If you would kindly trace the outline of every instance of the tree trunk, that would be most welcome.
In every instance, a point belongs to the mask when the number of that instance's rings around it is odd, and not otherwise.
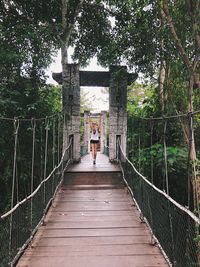
[[[166,76],[166,62],[162,59],[161,58],[159,73],[160,71],[159,76],[159,99],[161,111],[162,113],[164,112],[165,104],[164,87],[165,80]]]
[[[168,0],[162,0],[163,4],[161,12],[162,15],[166,20],[167,21],[170,32],[177,48],[178,49],[184,63],[188,70],[189,74],[191,74],[190,77],[192,74],[195,83],[198,88],[200,89],[200,83],[199,78],[197,74],[195,69],[196,69],[191,62],[178,36],[175,28],[173,22],[172,18],[169,12],[168,5]]]
[[[194,136],[194,129],[192,123],[192,121],[189,123],[192,125],[190,125],[189,134],[189,140],[191,140],[189,145],[190,147],[190,159],[193,161],[197,160],[196,159],[196,152]],[[189,112],[193,112],[193,86],[194,80],[192,74],[191,76],[188,88],[188,110]],[[192,120],[192,117],[191,119]]]
[[[68,60],[68,50],[70,39],[71,34],[74,28],[75,23],[81,7],[84,1],[85,0],[79,0],[78,4],[74,7],[74,9],[73,10],[71,6],[69,6],[69,0],[62,0],[62,23],[61,52],[62,74],[62,87],[63,105],[63,109],[65,116],[64,120],[63,139],[63,150],[65,150],[69,143],[69,135],[68,131],[70,127],[70,124],[72,127],[72,105],[70,102],[70,97],[71,83],[69,75]],[[70,17],[68,17],[68,14],[70,14]],[[69,9],[70,7],[70,11],[69,13]]]
[[[181,40],[179,39],[171,17],[169,13],[168,4],[168,0],[163,0],[163,9],[161,12],[163,17],[165,17],[168,23],[169,28],[173,39],[179,51],[184,63],[187,68],[190,75],[190,80],[188,88],[188,112],[193,112],[193,87],[194,81],[200,89],[200,85],[197,74],[196,75],[195,69],[192,65],[188,56],[184,48],[181,43]],[[190,159],[195,161],[196,157],[196,153],[194,137],[194,132],[192,128],[190,131],[191,144],[190,145]]]
[[[72,32],[78,15],[81,7],[84,1],[85,0],[80,0],[79,2],[73,11],[73,15],[69,21],[69,17],[68,19],[69,0],[62,0],[62,36],[61,43],[62,45],[61,49],[61,53],[62,59],[61,57],[62,69],[62,84],[63,98],[63,102],[65,106],[63,106],[63,110],[67,113],[67,107],[65,103],[68,103],[68,97],[69,83],[67,78],[68,74],[67,68],[68,62],[68,50],[70,38]]]

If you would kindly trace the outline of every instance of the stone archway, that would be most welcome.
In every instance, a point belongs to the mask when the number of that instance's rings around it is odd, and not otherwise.
[[[137,74],[127,72],[127,66],[110,66],[110,67],[108,72],[87,71],[79,71],[79,64],[68,64],[67,68],[68,76],[68,90],[63,93],[63,108],[66,119],[64,129],[64,148],[68,145],[70,136],[73,136],[73,157],[75,161],[80,161],[80,86],[92,86],[109,87],[109,157],[110,161],[114,161],[116,157],[117,138],[120,138],[123,150],[126,152],[127,126],[127,86],[137,79]],[[61,84],[62,84],[62,73],[54,73],[53,76],[54,80]]]

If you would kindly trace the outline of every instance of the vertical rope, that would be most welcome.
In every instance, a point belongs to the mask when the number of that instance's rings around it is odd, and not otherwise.
[[[31,172],[31,193],[33,192],[34,186],[34,168],[35,152],[35,136],[36,122],[34,118],[33,117],[31,121],[32,127],[32,157]],[[33,214],[33,200],[31,197],[31,228],[32,230]]]
[[[40,172],[40,181],[42,181],[43,177],[43,126],[42,128],[43,121],[40,126],[40,137],[41,135],[40,144],[40,169],[41,167]]]
[[[131,142],[131,146],[132,154],[131,152],[132,157],[132,161],[134,157],[134,141],[133,132],[134,134],[133,127],[133,117],[131,117],[131,123],[130,121],[131,125],[131,128],[130,126],[131,130],[130,134]]]
[[[191,133],[192,129],[191,112],[189,113],[188,114],[188,125],[189,129],[188,146],[188,161],[187,170],[188,186],[188,206],[190,209],[191,205],[190,199],[191,195],[190,197],[191,191],[191,176],[190,159],[190,154],[192,142],[192,137]],[[194,199],[194,209],[196,208],[196,204]],[[193,191],[194,198],[195,200],[195,191]]]
[[[47,165],[47,160],[48,144],[48,138],[49,124],[49,120],[47,117],[45,120],[45,133],[46,131],[45,140],[45,155],[44,168],[44,172],[43,179],[47,178],[46,177]],[[44,206],[46,202],[46,183],[44,183]]]
[[[151,153],[151,181],[153,185],[154,183],[154,173],[153,166],[154,168],[153,163],[153,152],[152,148],[153,144],[153,126],[154,126],[152,118],[151,117],[150,124],[150,129],[151,127],[150,131],[150,135],[151,135],[150,139]]]
[[[55,165],[55,118],[53,118],[53,133],[52,152],[53,152],[52,159],[52,169],[54,169]],[[52,187],[52,194],[54,191],[55,176],[55,175],[53,172]]]
[[[20,120],[16,119],[14,121],[14,137],[15,135],[14,142],[14,149],[13,166],[12,184],[11,207],[11,209],[12,209],[14,205],[15,181],[16,173],[16,169],[17,151],[18,134],[19,126],[19,121]],[[13,217],[13,213],[11,213],[10,221],[9,238],[9,257],[11,257],[12,243],[12,235]]]
[[[62,149],[63,153],[65,149],[66,148],[68,143],[67,142],[69,141],[64,139],[69,137],[67,136],[69,135],[65,134],[67,128],[66,125],[67,121],[66,123],[66,115],[64,112],[63,125],[63,132],[62,130],[63,136],[62,135],[63,145]],[[64,166],[63,168],[64,164],[64,160],[62,163],[62,170],[61,170],[63,173]],[[67,152],[67,156],[66,154],[65,161],[67,157],[68,159],[69,157],[68,150]]]
[[[166,132],[167,126],[167,122],[165,119],[164,128],[164,135],[163,140],[164,150],[164,154],[165,170],[165,175],[166,191],[169,196],[169,188],[168,173],[168,169],[167,156],[166,141]]]
[[[60,158],[59,160],[60,156],[59,158],[60,150],[60,117],[58,117],[58,121],[57,136],[57,165],[59,164]]]
[[[138,141],[138,156],[139,158],[138,163],[138,167],[140,174],[141,172],[141,158],[140,160],[141,154],[141,141],[140,134],[139,132]]]
[[[164,127],[163,138],[164,154],[165,172],[165,176],[166,190],[168,196],[169,194],[169,189],[168,172],[167,154],[166,143],[166,138],[167,124],[167,120],[165,120]],[[169,218],[170,230],[171,242],[172,248],[173,262],[173,266],[175,266],[175,248],[174,241],[173,224],[173,220],[171,211],[170,202],[168,198],[168,212]]]

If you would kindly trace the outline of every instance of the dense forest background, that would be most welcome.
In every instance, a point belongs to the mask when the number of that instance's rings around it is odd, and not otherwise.
[[[65,71],[68,60],[67,50],[70,45],[74,47],[73,60],[82,66],[86,66],[91,58],[96,56],[100,65],[107,67],[111,64],[126,64],[130,70],[136,72],[142,78],[130,86],[128,96],[128,128],[129,156],[139,169],[161,189],[166,189],[166,165],[163,146],[166,145],[170,195],[182,204],[191,206],[193,177],[192,164],[198,168],[200,118],[197,113],[194,117],[194,123],[191,133],[187,117],[178,117],[168,120],[153,121],[149,118],[185,114],[199,110],[200,98],[199,66],[200,58],[200,1],[186,0],[182,1],[152,0],[129,1],[101,0],[42,0],[38,1],[18,0],[2,0],[0,4],[0,115],[0,209],[1,213],[9,209],[12,184],[12,168],[15,125],[15,121],[2,119],[9,118],[29,119],[50,116],[62,110],[61,100],[66,87]],[[18,191],[21,198],[30,193],[30,168],[27,163],[31,161],[31,125],[21,132],[20,155],[17,162],[19,185]],[[54,55],[60,48],[62,52],[63,84],[63,92],[60,87],[46,84],[45,71],[50,64]],[[53,122],[49,127],[53,129]]]

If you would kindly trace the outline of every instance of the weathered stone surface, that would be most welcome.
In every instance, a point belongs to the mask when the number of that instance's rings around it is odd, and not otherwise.
[[[127,104],[127,89],[128,81],[127,68],[124,66],[110,66],[110,76],[109,99],[109,114],[110,124],[109,133],[109,157],[111,162],[117,158],[117,140],[119,137],[123,151],[126,153],[126,146],[127,124],[127,114],[126,110]]]
[[[101,136],[100,140],[101,144],[101,150],[100,150],[102,154],[104,151],[104,146],[107,146],[107,112],[105,111],[101,111],[101,127],[100,132],[101,130]]]
[[[66,116],[66,120],[64,128],[64,148],[68,145],[70,136],[73,136],[74,144],[74,154],[73,156],[76,161],[80,161],[80,86],[109,86],[109,153],[111,162],[117,158],[117,140],[119,137],[124,152],[126,153],[127,118],[126,107],[127,109],[127,88],[128,84],[134,81],[138,77],[134,74],[128,74],[126,66],[111,66],[109,72],[91,72],[79,71],[79,66],[76,64],[69,64],[66,77],[68,85],[68,89],[63,94],[63,109]],[[99,118],[101,115],[101,152],[103,153],[104,146],[107,145],[106,130],[107,121],[107,116],[106,112],[101,112],[101,114],[92,114],[95,118]],[[88,146],[88,151],[90,151],[90,136],[89,113],[84,113],[84,120],[85,131],[84,136],[84,144]],[[61,74],[57,74],[53,73],[53,78],[60,83],[62,83],[62,79]]]
[[[79,71],[80,86],[90,86],[109,87],[110,85],[110,74],[109,72],[95,71]],[[135,81],[137,79],[138,75],[135,73],[127,73],[126,71],[126,76],[128,85],[129,85]],[[62,84],[62,73],[53,73],[52,77],[53,77],[54,80],[60,84]]]
[[[63,141],[64,145],[64,149],[67,145],[68,147],[70,137],[73,137],[73,158],[76,162],[80,160],[80,94],[79,73],[79,65],[77,64],[68,64],[67,74],[68,72],[68,74],[66,78],[67,80],[67,90],[63,92],[63,109],[66,116],[65,124],[64,129],[64,139]]]
[[[84,111],[84,139],[83,137],[84,145],[86,145],[88,148],[88,154],[90,151],[90,127],[89,118],[90,112],[88,111]]]

